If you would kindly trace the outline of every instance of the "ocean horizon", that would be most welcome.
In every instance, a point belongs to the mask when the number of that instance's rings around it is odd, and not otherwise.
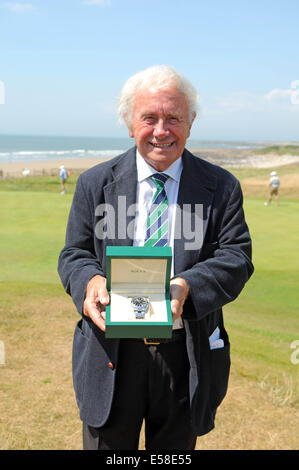
[[[134,145],[134,140],[129,138],[115,137],[83,137],[59,136],[20,135],[0,135],[0,163],[9,163],[60,160],[94,158],[101,159],[112,158],[122,153]],[[216,141],[189,139],[187,143],[186,147],[190,149],[199,148],[247,149],[262,147],[265,143],[242,141]]]

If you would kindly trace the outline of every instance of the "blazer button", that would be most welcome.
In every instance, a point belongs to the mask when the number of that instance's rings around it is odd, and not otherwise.
[[[109,361],[108,365],[113,371],[114,369],[114,364],[110,362]]]

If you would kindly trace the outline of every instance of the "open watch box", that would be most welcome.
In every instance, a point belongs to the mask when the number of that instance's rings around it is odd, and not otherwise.
[[[106,338],[170,338],[172,334],[172,317],[170,305],[170,279],[172,255],[171,247],[152,247],[114,246],[107,246],[106,251],[106,267],[107,287],[110,297],[110,302],[106,309]]]

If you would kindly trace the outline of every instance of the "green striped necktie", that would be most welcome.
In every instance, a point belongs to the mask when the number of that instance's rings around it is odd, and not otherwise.
[[[168,202],[166,192],[164,186],[169,177],[169,176],[163,173],[155,173],[150,177],[156,186],[156,191],[153,198],[148,217],[147,225],[147,229],[144,246],[153,247],[163,247],[168,245],[169,222],[168,219]]]

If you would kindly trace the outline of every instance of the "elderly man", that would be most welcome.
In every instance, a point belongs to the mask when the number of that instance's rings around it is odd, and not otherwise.
[[[75,330],[73,350],[73,377],[77,401],[83,423],[83,449],[115,450],[138,449],[140,429],[144,421],[146,450],[191,450],[195,448],[197,436],[205,434],[213,428],[216,410],[226,394],[230,366],[229,341],[223,322],[222,307],[237,297],[253,272],[251,260],[251,242],[242,207],[242,195],[239,183],[229,172],[193,156],[185,147],[196,113],[197,94],[191,83],[170,66],[155,66],[138,73],[129,79],[123,87],[119,97],[119,112],[137,146],[116,158],[98,165],[80,175],[77,185],[69,217],[65,246],[60,255],[58,270],[64,286],[82,316]],[[160,242],[173,248],[173,267],[171,283],[171,308],[173,316],[173,334],[171,339],[160,339],[158,345],[141,339],[105,339],[105,308],[109,302],[105,276],[106,269],[105,250],[108,245],[143,245],[147,243],[147,219],[156,189],[157,179],[167,202],[167,223]],[[96,209],[101,204],[109,204],[117,209],[118,196],[126,196],[127,208],[135,203],[134,224],[134,236],[97,237],[96,226],[101,219]],[[178,211],[187,206],[193,217],[199,203],[202,208],[202,221],[200,241],[188,245],[185,231],[181,230],[181,236],[174,236]]]

